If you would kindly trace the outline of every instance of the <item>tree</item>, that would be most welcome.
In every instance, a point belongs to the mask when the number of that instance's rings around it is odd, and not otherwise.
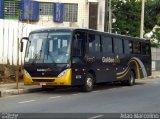
[[[135,37],[139,37],[140,33],[140,29],[141,13],[141,0],[112,0],[112,10],[113,16],[112,16],[116,21],[116,22],[112,24],[113,29],[112,30],[113,33],[119,33],[117,34],[127,35]],[[146,0],[145,5],[144,31],[144,34],[148,33],[153,34],[147,39],[150,39],[153,47],[154,46],[156,47],[160,46],[160,27],[156,27],[155,29],[155,26],[160,26],[160,0]],[[148,35],[143,35],[146,36]],[[151,32],[153,33],[150,33]]]
[[[140,22],[141,16],[140,18],[141,12],[141,3],[140,1],[132,0],[125,0],[127,1],[119,0],[112,0],[112,8],[113,18],[116,19],[116,22],[112,24],[113,28],[113,33],[119,33],[117,34],[127,35],[135,37],[139,37],[140,33]]]
[[[152,46],[157,47],[159,47],[160,45],[160,26],[159,28],[160,24],[160,12],[159,14],[160,8],[160,1],[158,0],[147,0],[146,3],[145,12],[146,10],[145,15],[145,33],[152,32],[152,35],[148,38],[151,40]]]

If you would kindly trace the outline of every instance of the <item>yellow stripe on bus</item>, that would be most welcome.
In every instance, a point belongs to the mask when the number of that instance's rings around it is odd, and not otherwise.
[[[128,65],[130,65],[130,63],[134,62],[136,66],[136,70],[137,74],[138,77],[136,78],[140,79],[140,73],[139,66],[136,60],[132,60],[130,61],[129,61]],[[125,72],[120,76],[117,77],[117,79],[120,79],[126,76],[128,73],[130,69],[130,67],[127,71],[126,69],[126,72]]]
[[[138,77],[136,78],[140,79],[140,73],[139,66],[136,60],[132,60],[128,63],[134,62],[136,64],[137,74]]]
[[[117,77],[117,79],[120,79],[126,76],[128,73],[130,69],[129,69],[122,75]]]

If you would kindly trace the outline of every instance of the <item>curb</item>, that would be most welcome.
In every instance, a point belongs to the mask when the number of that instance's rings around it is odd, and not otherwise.
[[[26,89],[25,89],[21,87],[19,90],[15,89],[15,84],[11,84],[11,86],[10,84],[9,87],[13,87],[14,85],[14,90],[13,88],[11,89],[6,89],[0,90],[0,97],[2,97],[12,95],[16,95],[30,93],[41,91],[44,89],[38,87],[32,88],[34,87]],[[145,78],[143,79],[151,79],[160,78],[160,75],[154,75],[156,76],[153,75]],[[4,87],[8,86],[8,85],[3,85],[3,87]],[[2,89],[2,86],[1,87]]]
[[[156,75],[158,76],[149,76],[148,79],[160,78],[160,75]]]
[[[16,90],[18,89],[13,89],[1,90],[0,93],[0,97],[2,97],[12,95],[16,95],[28,93],[34,93],[32,92],[42,91],[42,88],[35,88],[31,89],[22,89]]]

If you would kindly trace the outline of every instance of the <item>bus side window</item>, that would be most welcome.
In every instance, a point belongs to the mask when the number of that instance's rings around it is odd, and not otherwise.
[[[146,55],[150,55],[150,45],[146,43],[145,47]]]
[[[102,52],[105,53],[112,53],[113,52],[112,49],[113,51],[112,44],[112,38],[106,36],[102,36]]]
[[[130,54],[133,54],[133,42],[131,41],[128,42],[129,50]]]
[[[82,56],[84,53],[85,48],[84,41],[87,39],[86,34],[85,32],[76,32],[73,39],[74,39],[73,44],[73,56]]]
[[[130,54],[130,52],[129,41],[127,40],[123,40],[124,42],[124,53],[126,54]]]
[[[133,53],[136,54],[141,54],[141,43],[136,41],[134,41],[133,44]]]
[[[100,36],[99,35],[89,34],[89,53],[94,53],[92,54],[96,53],[100,53]]]
[[[114,38],[114,53],[122,54],[123,52],[123,48],[122,39]]]
[[[142,50],[142,54],[145,55],[149,55],[150,53],[150,48],[148,43],[143,43],[142,41],[142,47],[141,45]]]

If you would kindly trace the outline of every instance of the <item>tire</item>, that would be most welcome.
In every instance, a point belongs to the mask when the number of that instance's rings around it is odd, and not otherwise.
[[[134,71],[131,71],[129,77],[129,79],[121,82],[122,85],[125,86],[133,86],[135,83],[135,76],[133,72]]]
[[[129,86],[133,86],[135,83],[135,76],[132,70],[130,73],[129,80],[127,82],[128,87]]]
[[[86,76],[84,84],[81,88],[83,92],[91,92],[93,90],[94,82],[94,78],[92,74],[88,73]]]

